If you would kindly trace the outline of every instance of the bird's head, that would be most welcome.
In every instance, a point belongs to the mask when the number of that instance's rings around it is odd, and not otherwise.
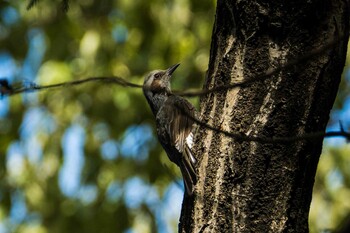
[[[143,86],[143,90],[145,94],[166,93],[170,93],[171,89],[170,88],[170,78],[172,74],[180,64],[176,64],[172,66],[165,70],[155,70],[151,72],[145,77]]]

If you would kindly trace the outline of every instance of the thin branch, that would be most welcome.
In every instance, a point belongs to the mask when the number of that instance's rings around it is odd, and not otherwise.
[[[242,133],[234,133],[219,129],[200,120],[190,115],[185,111],[184,111],[182,106],[177,106],[181,112],[191,119],[197,124],[210,130],[241,141],[256,142],[262,143],[283,144],[287,144],[306,140],[310,141],[314,141],[326,138],[333,137],[344,137],[348,141],[350,141],[350,133],[345,131],[343,128],[339,131],[321,132],[323,131],[307,133],[301,135],[289,136],[268,137],[262,136],[248,136]]]
[[[6,95],[10,96],[26,92],[40,91],[57,88],[74,86],[82,84],[89,82],[96,82],[109,83],[116,84],[121,86],[138,88],[142,88],[142,85],[132,83],[127,81],[122,78],[114,76],[112,77],[91,77],[84,79],[66,82],[64,82],[48,85],[42,85],[42,86],[34,84],[27,86],[22,86],[18,88],[13,87],[8,84],[7,80],[0,80],[0,93],[2,96],[6,96]]]
[[[250,78],[240,82],[204,90],[194,90],[180,91],[176,90],[172,93],[182,96],[193,97],[205,95],[211,93],[225,91],[231,89],[242,87],[248,87],[251,83],[264,80],[284,70],[287,70],[295,66],[305,62],[316,56],[320,55],[325,52],[331,48],[337,43],[338,43],[343,36],[339,36],[329,43],[324,46],[296,59],[278,67],[274,69],[270,69],[263,74]],[[137,84],[129,82],[124,79],[120,77],[113,76],[111,77],[92,77],[84,79],[69,82],[65,82],[43,86],[37,85],[32,85],[28,87],[13,88],[7,84],[7,81],[3,79],[0,82],[0,95],[2,96],[20,94],[18,93],[37,91],[49,89],[53,88],[73,86],[82,84],[88,82],[96,82],[111,83],[123,86],[131,87],[136,88],[142,88],[142,85]],[[34,0],[29,3],[34,3],[39,0]],[[7,86],[4,85],[5,81],[6,81]]]
[[[321,132],[323,131],[302,134],[302,135],[291,136],[281,137],[282,136],[277,137],[273,136],[274,137],[256,136],[248,136],[241,133],[242,134],[236,133],[232,133],[222,130],[218,129],[214,127],[204,123],[197,120],[195,120],[196,123],[207,128],[216,132],[221,133],[227,136],[234,138],[238,140],[245,141],[265,143],[284,144],[292,143],[300,141],[306,141],[304,140],[312,141],[333,137],[343,137],[347,140],[349,141],[350,139],[350,133],[343,131],[339,131]]]
[[[271,68],[264,73],[255,77],[247,78],[243,81],[231,84],[227,84],[222,86],[218,86],[211,89],[179,91],[172,91],[177,95],[189,97],[201,96],[212,93],[225,91],[236,88],[243,88],[248,86],[254,82],[261,81],[265,80],[281,72],[281,71],[285,71],[290,69],[297,65],[302,64],[306,62],[314,57],[321,55],[336,45],[344,36],[340,36],[335,38],[331,41],[325,45],[306,54],[298,57],[297,59],[290,61],[283,65],[282,64],[278,67],[273,69]]]

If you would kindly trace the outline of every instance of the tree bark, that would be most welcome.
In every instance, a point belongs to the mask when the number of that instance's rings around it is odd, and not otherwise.
[[[288,67],[278,73],[237,88],[207,94],[201,98],[201,121],[218,129],[253,137],[284,137],[299,136],[310,132],[325,131],[331,109],[335,99],[345,61],[349,29],[349,8],[347,0],[273,1],[252,0],[248,1],[238,1],[218,0],[216,16],[213,32],[209,67],[204,89],[210,89],[251,79],[283,65]],[[322,147],[322,139],[305,140],[288,143],[266,143],[236,139],[202,126],[195,131],[195,150],[199,163],[197,168],[199,177],[193,197],[185,196],[179,226],[179,232],[308,232],[308,216],[315,174]],[[297,66],[287,66],[299,59]],[[300,58],[311,56],[306,60]]]

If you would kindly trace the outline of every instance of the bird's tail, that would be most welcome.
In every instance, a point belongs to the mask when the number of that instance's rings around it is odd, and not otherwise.
[[[195,169],[196,160],[193,155],[190,149],[186,145],[186,147],[183,153],[182,159],[179,166],[182,174],[185,186],[186,193],[191,196],[193,192],[194,185],[195,185],[197,181],[197,177]]]

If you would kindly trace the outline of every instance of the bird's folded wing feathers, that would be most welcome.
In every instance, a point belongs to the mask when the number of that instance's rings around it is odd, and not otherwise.
[[[196,110],[189,102],[181,97],[177,96],[170,96],[164,104],[161,112],[163,113],[162,120],[167,119],[167,122],[163,122],[167,127],[167,134],[169,138],[171,145],[175,147],[182,156],[174,158],[167,154],[171,157],[170,159],[175,161],[180,168],[182,173],[187,192],[190,195],[192,195],[193,187],[197,180],[195,169],[196,160],[191,151],[193,136],[191,131]]]
[[[180,97],[176,96],[170,96],[163,107],[170,108],[167,112],[172,114],[168,119],[170,119],[168,133],[170,137],[171,141],[176,148],[182,153],[186,147],[186,146],[191,148],[191,144],[186,142],[191,142],[192,138],[191,132],[192,128],[195,109],[188,101]]]

